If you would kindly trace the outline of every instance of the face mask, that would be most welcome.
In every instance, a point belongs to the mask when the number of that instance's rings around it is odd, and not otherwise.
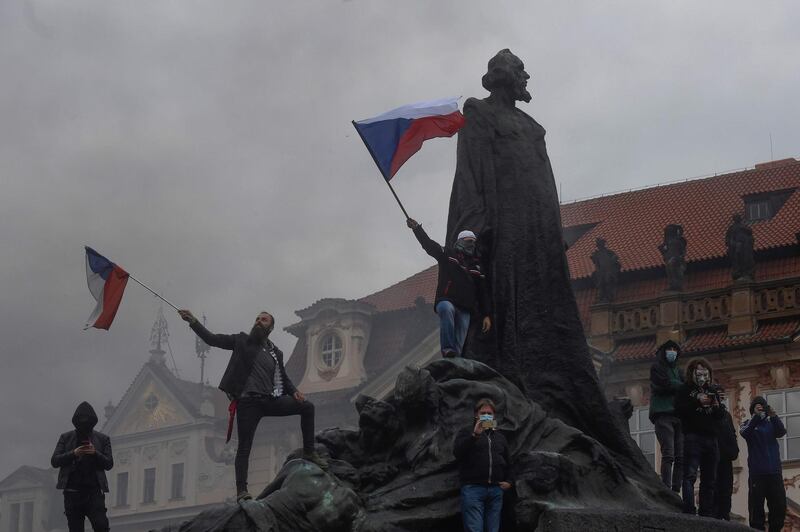
[[[667,350],[666,353],[666,358],[669,363],[674,363],[677,358],[677,351],[673,350]]]
[[[709,382],[709,372],[704,369],[699,369],[695,371],[695,381],[699,386],[703,386]]]
[[[479,417],[479,421],[483,422],[488,421],[493,421],[494,417],[493,414],[480,414]]]
[[[455,248],[459,251],[469,256],[474,255],[476,247],[474,240],[469,240],[461,239],[456,241]]]

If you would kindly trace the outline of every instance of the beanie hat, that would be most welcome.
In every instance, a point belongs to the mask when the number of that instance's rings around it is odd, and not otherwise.
[[[749,409],[751,416],[754,412],[754,408],[756,404],[760,404],[765,408],[766,408],[768,404],[766,400],[763,396],[755,396],[751,401],[750,407]]]
[[[458,235],[457,240],[460,240],[464,238],[469,238],[476,239],[476,235],[471,231],[467,230],[463,230],[465,231],[461,231]]]

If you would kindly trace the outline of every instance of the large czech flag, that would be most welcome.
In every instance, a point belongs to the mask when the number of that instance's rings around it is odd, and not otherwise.
[[[89,290],[97,301],[97,305],[87,322],[84,330],[93,327],[108,330],[120,305],[129,276],[127,272],[91,248],[86,247],[86,271]]]
[[[458,107],[458,98],[443,99],[416,103],[402,106],[372,118],[352,122],[385,179],[389,181],[406,161],[420,149],[425,140],[438,137],[451,137],[464,126],[465,120]]]

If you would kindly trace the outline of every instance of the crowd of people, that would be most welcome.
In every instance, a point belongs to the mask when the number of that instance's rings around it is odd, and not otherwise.
[[[701,358],[694,358],[687,364],[685,372],[680,367],[681,348],[676,342],[668,341],[659,347],[650,375],[651,393],[650,416],[661,451],[660,473],[665,486],[682,495],[684,513],[730,521],[731,501],[733,486],[733,464],[739,453],[736,431],[731,414],[726,406],[724,389],[713,381],[713,371],[709,363]],[[751,417],[742,422],[739,433],[748,446],[748,507],[750,528],[765,530],[765,500],[769,513],[768,523],[770,532],[782,531],[786,510],[786,500],[778,439],[787,433],[780,418],[761,395],[752,399],[749,411]],[[700,480],[697,498],[694,489],[699,475]]]

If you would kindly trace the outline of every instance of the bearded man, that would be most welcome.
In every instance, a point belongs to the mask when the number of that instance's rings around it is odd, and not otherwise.
[[[214,334],[204,327],[189,310],[179,310],[180,317],[189,323],[192,330],[208,345],[233,351],[219,386],[232,400],[232,411],[237,417],[238,446],[235,461],[237,500],[252,498],[247,489],[249,458],[257,426],[262,417],[300,415],[303,446],[303,458],[315,463],[324,469],[327,465],[314,449],[314,406],[295,386],[285,372],[283,354],[268,338],[275,325],[274,316],[267,312],[259,313],[249,334],[242,332],[235,334]]]

